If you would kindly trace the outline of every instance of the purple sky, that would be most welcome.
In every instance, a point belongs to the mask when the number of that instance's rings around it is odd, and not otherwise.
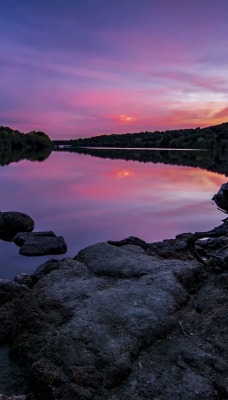
[[[0,0],[0,125],[6,125],[27,132],[31,130],[43,130],[53,138],[75,138],[101,134],[135,132],[150,130],[194,127],[211,125],[228,121],[228,0],[61,0]]]

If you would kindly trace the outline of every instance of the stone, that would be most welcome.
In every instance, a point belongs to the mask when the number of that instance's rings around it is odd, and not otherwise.
[[[0,387],[1,392],[0,399],[9,400],[20,400],[25,399],[25,397],[13,396],[16,393],[25,393],[23,389],[25,388],[24,384],[25,378],[22,371],[17,365],[13,363],[9,356],[9,346],[8,344],[13,334],[15,327],[17,314],[20,312],[20,308],[19,304],[24,296],[26,295],[29,289],[8,280],[0,280]],[[12,396],[5,396],[11,392]]]
[[[53,255],[58,254],[62,254],[66,253],[67,249],[67,246],[65,241],[63,237],[61,236],[55,237],[57,236],[44,236],[34,235],[30,236],[30,234],[21,247],[19,252],[21,255],[30,256]]]
[[[34,228],[34,222],[32,218],[28,215],[20,212],[11,211],[13,212],[1,212],[0,215],[0,238],[4,240],[11,241],[15,235],[19,232],[31,232]]]
[[[187,234],[179,236],[171,242],[163,243],[167,249],[162,257],[162,242],[151,250],[151,244],[131,238],[121,241],[121,244],[99,243],[81,250],[75,258],[53,259],[42,265],[31,275],[34,279],[32,287],[14,283],[5,282],[2,305],[0,311],[1,318],[0,325],[5,342],[9,347],[10,361],[20,367],[28,386],[22,386],[21,393],[25,393],[29,399],[67,400],[71,399],[88,400],[146,400],[150,399],[167,400],[171,399],[200,400],[226,399],[228,394],[225,373],[228,358],[227,301],[226,291],[227,283],[224,271],[214,274],[211,269],[205,269],[197,260],[185,258]],[[7,306],[11,312],[6,320],[2,314]],[[181,257],[174,259],[174,248],[179,249]],[[224,230],[228,228],[224,222]],[[20,392],[12,390],[12,394]],[[12,375],[7,378],[12,381]]]
[[[220,209],[226,213],[228,213],[228,182],[223,184],[217,193],[217,194],[214,195],[212,199],[218,207]]]
[[[31,238],[42,237],[56,237],[55,233],[51,231],[41,231],[37,232],[23,232],[17,233],[13,239],[13,242],[20,247],[29,239]]]
[[[132,251],[136,251],[139,252],[141,248],[141,253],[145,252],[150,255],[156,255],[163,258],[168,259],[179,259],[186,260],[191,259],[191,255],[190,255],[187,243],[189,237],[193,235],[190,233],[185,233],[183,234],[177,235],[175,239],[166,239],[160,242],[148,243],[136,237],[132,236],[122,240],[118,241],[108,241],[107,243],[117,247],[121,247],[129,249],[132,245]],[[134,245],[135,250],[133,250]]]
[[[32,275],[29,275],[25,273],[21,273],[21,274],[16,275],[14,279],[14,283],[15,282],[20,285],[32,286],[33,282],[33,280],[31,276]]]

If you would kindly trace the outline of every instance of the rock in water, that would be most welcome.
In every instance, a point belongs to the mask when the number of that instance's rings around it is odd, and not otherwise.
[[[39,232],[21,232],[16,235],[13,239],[13,242],[20,247],[29,239],[33,238],[35,241],[37,237],[56,237],[55,233],[51,231],[41,231]]]
[[[228,213],[228,182],[223,184],[217,193],[217,194],[214,195],[212,199],[218,207],[219,208],[223,211],[227,213]]]
[[[11,212],[1,212],[0,215],[0,238],[7,241],[11,241],[15,235],[19,232],[31,232],[34,228],[34,222],[32,218],[28,215],[24,213],[13,211]]]
[[[58,254],[62,254],[66,253],[67,249],[67,246],[65,241],[63,237],[62,236],[56,237],[51,236],[47,236],[31,235],[33,236],[28,236],[28,238],[24,243],[20,249],[19,253],[23,255],[30,256],[53,255]]]

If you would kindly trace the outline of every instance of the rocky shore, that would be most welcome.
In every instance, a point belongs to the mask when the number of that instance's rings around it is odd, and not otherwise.
[[[228,218],[221,226],[203,235],[187,233],[159,243],[147,243],[137,238],[131,237],[119,242],[100,243],[81,250],[75,258],[53,259],[42,265],[31,275],[20,275],[13,281],[0,280],[0,394],[0,399],[25,400],[71,400],[75,399],[84,400],[224,400],[228,398],[227,377],[227,308]]]

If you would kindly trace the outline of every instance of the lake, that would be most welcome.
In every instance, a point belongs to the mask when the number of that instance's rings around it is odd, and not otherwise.
[[[33,162],[24,160],[19,162],[14,162],[7,166],[0,167],[1,211],[18,211],[28,213],[35,220],[35,231],[44,230],[53,230],[56,234],[64,237],[68,246],[68,253],[54,258],[74,257],[80,249],[95,243],[110,240],[118,240],[134,235],[148,242],[158,241],[168,238],[173,238],[179,233],[209,230],[220,224],[225,215],[217,209],[211,200],[212,196],[227,179],[224,175],[193,167],[169,165],[158,163],[93,157],[89,155],[66,152],[52,152],[48,159],[42,162]],[[20,272],[32,273],[37,266],[53,256],[39,257],[27,257],[19,255],[19,249],[15,244],[0,240],[0,278],[12,278]]]

